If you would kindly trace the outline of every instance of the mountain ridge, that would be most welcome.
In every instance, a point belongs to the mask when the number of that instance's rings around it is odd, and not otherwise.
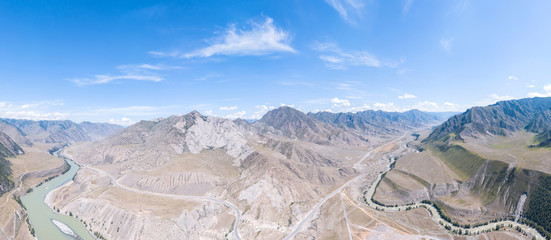
[[[100,139],[122,129],[124,127],[118,125],[106,123],[98,123],[86,122],[78,123],[68,120],[38,120],[12,119],[4,118],[0,120],[0,132],[3,132],[7,134],[16,142],[21,145],[31,146],[33,142],[56,143],[71,143],[96,140]]]
[[[551,97],[545,98],[528,98],[515,100],[503,101],[484,107],[474,107],[469,109],[463,113],[453,116],[436,128],[425,140],[426,142],[442,140],[451,134],[455,140],[461,140],[465,137],[478,137],[482,135],[497,135],[504,136],[520,130],[524,130],[538,134],[547,133],[551,128]]]
[[[446,120],[442,117],[452,113],[433,113],[425,112],[415,109],[404,112],[390,112],[369,110],[353,113],[348,112],[342,113],[320,112],[315,113],[309,112],[308,115],[321,121],[333,124],[341,128],[348,128],[356,130],[369,135],[389,134],[394,135],[399,133],[406,129],[412,129],[418,127],[434,124]]]

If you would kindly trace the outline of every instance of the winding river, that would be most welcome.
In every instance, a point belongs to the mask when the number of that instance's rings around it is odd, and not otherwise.
[[[64,159],[70,166],[69,171],[48,181],[37,187],[33,188],[33,191],[21,197],[22,204],[25,206],[31,226],[34,228],[36,236],[39,240],[60,239],[74,239],[93,240],[94,238],[80,221],[73,217],[63,214],[59,214],[49,207],[44,201],[47,194],[51,191],[61,186],[72,179],[76,174],[79,168],[77,164],[70,159],[64,158]],[[53,154],[57,157],[59,157],[59,152],[63,150],[62,148]]]
[[[433,220],[450,231],[463,233],[466,235],[475,235],[487,231],[493,231],[498,226],[501,228],[509,226],[513,228],[519,228],[537,239],[545,239],[538,231],[527,225],[514,221],[506,220],[489,223],[481,226],[468,228],[455,226],[450,222],[442,218],[436,208],[432,205],[424,203],[414,203],[406,205],[396,206],[384,206],[372,201],[373,197],[380,182],[388,171],[389,172],[393,167],[397,159],[392,159],[385,171],[384,171],[379,174],[376,180],[365,193],[366,202],[368,206],[379,211],[394,212],[406,211],[420,207],[427,209],[430,213]],[[403,146],[409,150],[407,151],[416,151],[408,147],[408,143]]]

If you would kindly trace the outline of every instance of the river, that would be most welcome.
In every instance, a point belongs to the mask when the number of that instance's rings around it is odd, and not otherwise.
[[[376,180],[364,194],[368,206],[379,211],[396,212],[406,211],[420,207],[427,209],[430,213],[433,220],[451,231],[460,232],[466,235],[477,235],[485,231],[493,231],[498,226],[502,227],[509,226],[512,228],[519,228],[537,239],[545,240],[545,239],[536,229],[532,228],[527,225],[513,221],[506,220],[489,223],[485,225],[476,227],[467,228],[453,225],[452,223],[442,218],[436,208],[430,204],[422,203],[413,203],[406,205],[386,206],[373,202],[373,197],[379,184],[382,180],[387,172],[393,169],[395,162],[396,164],[397,159],[392,159],[385,171],[381,172]],[[410,151],[417,151],[408,147],[408,143],[403,146]]]
[[[76,163],[69,159],[65,158],[64,160],[70,165],[69,171],[48,181],[37,187],[33,188],[33,191],[21,197],[21,200],[26,209],[31,225],[34,229],[36,235],[39,240],[44,240],[73,239],[94,240],[94,237],[89,233],[81,222],[75,218],[67,215],[57,213],[44,202],[46,195],[51,191],[61,186],[67,182],[72,180],[78,171],[79,167]],[[55,157],[59,157],[58,153],[64,149],[61,149],[54,153]],[[63,231],[59,228],[63,228]]]

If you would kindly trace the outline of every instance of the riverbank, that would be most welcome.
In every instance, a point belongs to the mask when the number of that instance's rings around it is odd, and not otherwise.
[[[510,227],[531,238],[540,239],[545,239],[541,233],[535,229],[525,224],[507,220],[497,220],[485,223],[472,224],[468,227],[455,224],[446,216],[432,203],[427,201],[418,203],[412,203],[404,205],[396,205],[388,206],[374,200],[373,197],[379,184],[387,173],[392,170],[399,158],[391,160],[386,170],[379,174],[376,180],[364,194],[364,202],[370,207],[378,211],[395,212],[407,211],[421,207],[427,209],[431,215],[433,220],[438,223],[445,229],[453,234],[458,236],[465,235],[476,235],[483,233],[494,231],[497,231],[506,227]],[[415,151],[417,150],[409,148],[409,142],[404,145],[408,151]]]
[[[80,221],[73,217],[57,213],[46,203],[48,200],[47,196],[54,190],[66,184],[69,184],[78,171],[79,166],[71,160],[66,158],[60,157],[59,153],[65,149],[63,148],[54,153],[54,156],[61,158],[71,167],[63,174],[44,182],[36,187],[20,198],[23,205],[26,209],[31,230],[40,239],[74,239],[74,236],[66,234],[64,230],[70,229],[78,238],[89,240],[93,240],[94,238]],[[55,224],[54,220],[63,224],[64,229],[59,228],[60,224]]]

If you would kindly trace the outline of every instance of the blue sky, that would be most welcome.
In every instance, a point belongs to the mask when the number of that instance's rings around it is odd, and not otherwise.
[[[551,1],[478,1],[466,0],[432,1],[409,0],[395,1],[358,0],[236,1],[21,1],[1,1],[0,4],[0,117],[39,119],[69,119],[79,122],[85,120],[123,124],[197,110],[203,114],[234,118],[259,118],[268,110],[284,105],[290,105],[304,111],[359,111],[367,109],[393,111],[403,111],[415,108],[427,111],[462,111],[471,106],[492,104],[498,100],[551,95]]]

